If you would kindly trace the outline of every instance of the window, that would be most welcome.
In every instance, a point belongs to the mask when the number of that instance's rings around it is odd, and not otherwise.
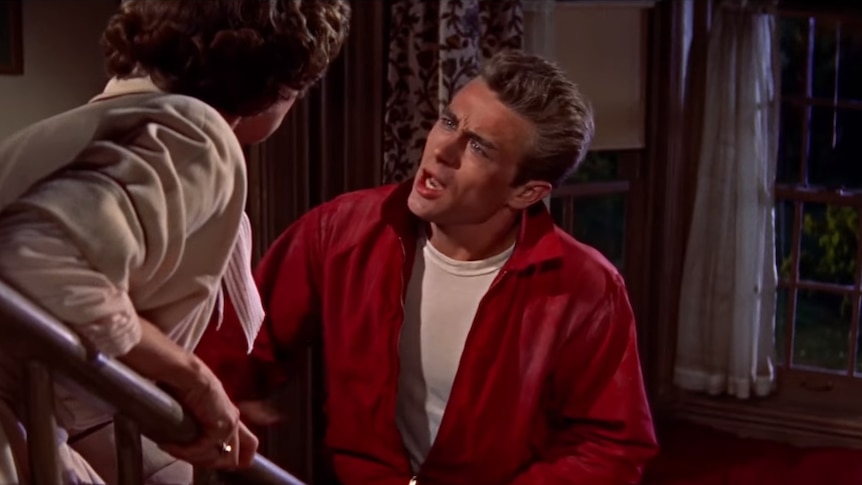
[[[618,152],[591,152],[584,162],[582,167],[555,192],[552,199],[551,210],[556,222],[567,232],[580,241],[596,248],[622,271],[624,265],[625,253],[624,249],[626,212],[625,201],[629,186],[628,181],[618,179]]]
[[[628,258],[626,246],[629,242],[629,209],[632,202],[632,174],[641,158],[641,150],[619,150],[617,151],[598,151],[590,152],[580,168],[553,193],[550,208],[556,223],[567,232],[580,241],[597,249],[624,274],[631,268],[626,265]]]
[[[779,17],[782,76],[781,99],[781,118],[776,187],[776,255],[779,277],[776,330],[777,360],[781,368],[780,394],[796,401],[815,403],[821,408],[831,400],[824,398],[824,391],[838,391],[847,396],[862,396],[862,333],[860,329],[860,299],[862,295],[862,249],[860,245],[862,196],[862,22],[855,20],[787,14]]]

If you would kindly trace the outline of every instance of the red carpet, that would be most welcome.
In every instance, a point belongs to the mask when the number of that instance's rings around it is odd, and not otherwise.
[[[862,485],[862,450],[827,448],[800,448],[773,442],[742,438],[710,428],[690,423],[675,422],[659,426],[659,438],[663,449],[647,470],[643,485]]]

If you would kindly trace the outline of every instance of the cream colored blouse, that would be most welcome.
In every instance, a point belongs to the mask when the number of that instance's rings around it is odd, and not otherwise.
[[[196,346],[221,299],[222,288],[227,288],[240,313],[250,349],[264,316],[250,273],[251,235],[244,209],[246,194],[246,173],[243,152],[230,126],[214,109],[195,99],[160,92],[147,78],[110,81],[104,92],[85,105],[36,124],[0,143],[0,278],[68,324],[108,356],[123,355],[141,339],[139,315],[151,321],[180,346],[190,350]]]

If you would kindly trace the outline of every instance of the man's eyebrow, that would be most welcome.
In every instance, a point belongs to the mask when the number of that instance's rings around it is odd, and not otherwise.
[[[462,130],[466,135],[487,149],[495,150],[499,150],[498,146],[487,138],[471,130]],[[451,107],[447,106],[441,110],[441,115],[457,123],[459,122],[458,116],[452,111]]]
[[[498,146],[494,143],[488,139],[471,130],[464,130],[464,133],[484,147],[493,150],[498,150]]]

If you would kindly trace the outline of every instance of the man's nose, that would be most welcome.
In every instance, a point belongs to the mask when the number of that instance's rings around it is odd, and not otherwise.
[[[460,141],[460,137],[456,136],[451,137],[442,141],[435,150],[435,157],[439,163],[456,169],[460,164],[461,155],[463,151],[463,145]]]

